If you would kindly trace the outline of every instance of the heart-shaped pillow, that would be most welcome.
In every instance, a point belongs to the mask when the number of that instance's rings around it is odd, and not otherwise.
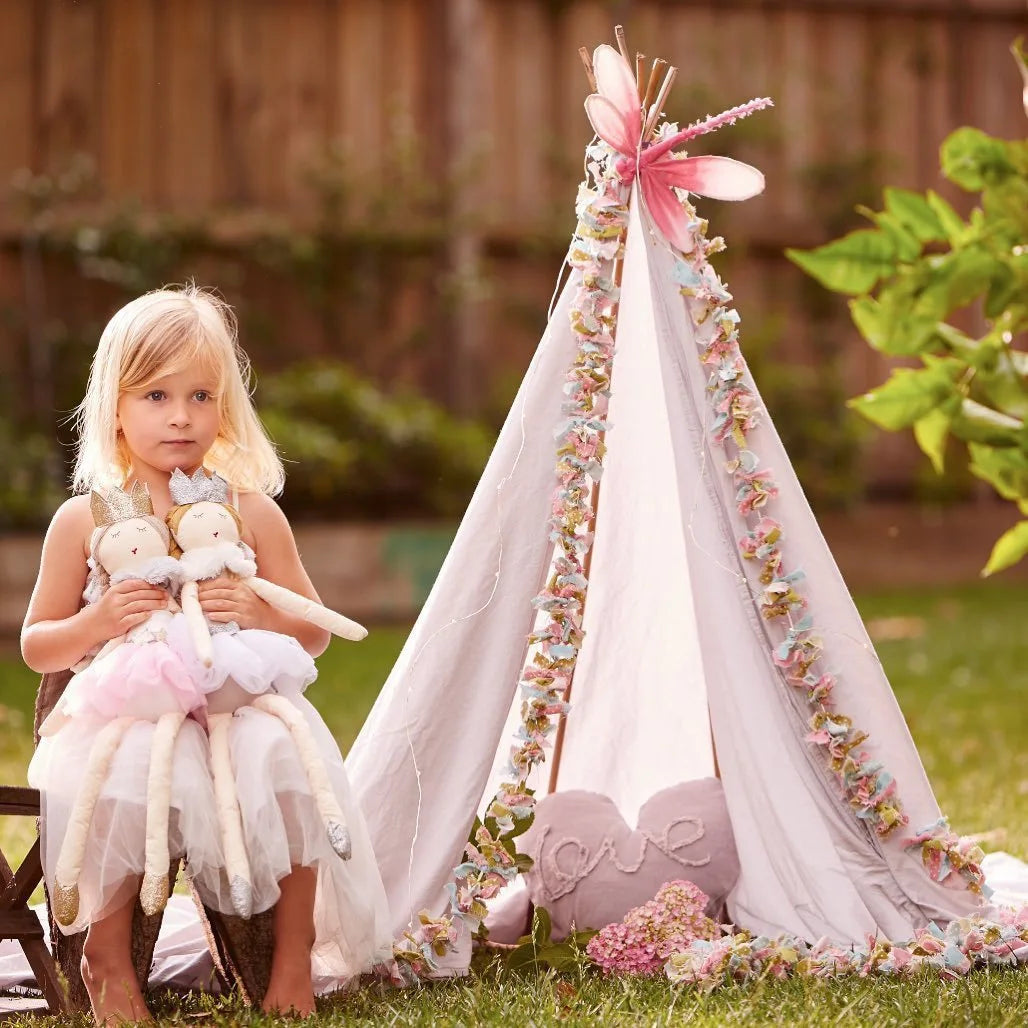
[[[640,809],[637,829],[631,830],[610,797],[581,789],[548,795],[538,804],[533,824],[518,841],[520,850],[531,856],[535,864],[525,877],[532,904],[546,908],[552,918],[553,938],[561,939],[575,929],[596,928],[621,920],[629,910],[651,899],[663,883],[681,878],[695,883],[709,898],[707,913],[716,917],[739,875],[739,863],[721,782],[713,777],[676,784],[653,795]]]

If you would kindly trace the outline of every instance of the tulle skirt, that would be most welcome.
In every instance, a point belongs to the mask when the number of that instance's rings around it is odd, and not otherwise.
[[[215,692],[230,681],[245,692],[254,695],[273,693],[289,696],[299,696],[318,677],[314,660],[293,637],[278,633],[256,629],[245,629],[235,632],[214,632],[211,637],[213,656],[212,667],[205,667],[199,659],[184,618],[173,622],[168,633],[168,643],[183,660],[197,685],[206,695]]]

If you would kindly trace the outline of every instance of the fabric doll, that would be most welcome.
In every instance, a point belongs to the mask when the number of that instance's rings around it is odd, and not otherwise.
[[[123,636],[108,642],[89,663],[81,662],[59,701],[40,727],[41,739],[53,737],[76,721],[94,725],[97,729],[65,829],[55,870],[52,900],[55,916],[62,925],[71,925],[79,914],[79,881],[96,804],[123,737],[140,720],[154,723],[145,801],[146,829],[141,905],[148,915],[162,911],[168,898],[169,820],[173,749],[178,732],[189,713],[203,708],[205,697],[185,663],[168,641],[173,622],[182,617],[172,596],[180,581],[180,564],[169,553],[171,539],[166,524],[155,516],[147,488],[137,482],[129,492],[117,489],[91,493],[91,508],[96,526],[90,541],[89,576],[84,597],[87,603],[97,601],[110,584],[137,578],[169,591],[168,609],[158,610]],[[58,825],[48,824],[48,831],[60,830]]]
[[[249,705],[282,721],[297,748],[309,785],[332,847],[343,860],[350,857],[352,841],[311,728],[289,697],[299,696],[316,676],[313,660],[293,638],[278,633],[208,622],[199,604],[197,583],[225,573],[237,577],[271,605],[291,612],[350,640],[362,640],[368,632],[362,626],[300,595],[257,577],[253,551],[241,540],[241,522],[236,508],[228,501],[228,483],[216,473],[209,479],[202,467],[190,478],[177,468],[168,482],[174,506],[165,518],[178,550],[182,583],[180,600],[207,695],[207,711],[213,778],[233,904],[239,916],[248,917],[252,910],[252,886],[230,756],[229,727],[234,711]]]

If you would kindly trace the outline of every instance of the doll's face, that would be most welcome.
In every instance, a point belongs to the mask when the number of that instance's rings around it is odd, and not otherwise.
[[[157,557],[167,556],[168,552],[166,541],[154,525],[141,518],[130,518],[116,523],[110,527],[100,540],[96,553],[99,564],[110,574],[123,569],[138,566]]]
[[[225,543],[238,543],[240,536],[235,520],[222,505],[207,501],[202,501],[192,505],[182,517],[174,534],[177,542],[183,551]]]

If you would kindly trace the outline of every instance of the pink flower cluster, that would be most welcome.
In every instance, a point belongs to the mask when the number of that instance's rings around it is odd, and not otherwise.
[[[586,954],[607,974],[629,974],[652,976],[662,969],[671,954],[681,951],[695,940],[712,938],[718,927],[703,913],[709,899],[695,884],[681,879],[664,884],[651,901],[628,912],[623,920],[606,926],[589,941]]]
[[[824,978],[841,976],[914,975],[929,967],[945,979],[964,976],[977,968],[1028,965],[1028,906],[1018,911],[1004,910],[993,920],[977,917],[953,920],[943,929],[931,922],[910,940],[899,943],[868,935],[863,946],[840,947],[823,938],[813,946],[794,936],[756,937],[747,932],[727,933],[716,940],[695,940],[685,949],[671,955],[665,967],[668,978],[674,983],[695,985],[707,992],[729,982],[743,982],[769,976],[779,978],[801,975]]]

